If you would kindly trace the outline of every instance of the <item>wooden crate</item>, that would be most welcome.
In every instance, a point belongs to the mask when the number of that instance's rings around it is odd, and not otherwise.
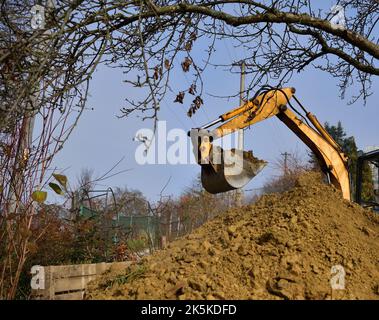
[[[131,264],[131,262],[126,262],[103,263],[93,264],[65,265],[61,266],[50,266],[44,267],[45,277],[45,289],[36,290],[32,290],[32,299],[49,300],[79,300],[83,299],[84,292],[86,284],[112,267],[118,269],[125,268]]]

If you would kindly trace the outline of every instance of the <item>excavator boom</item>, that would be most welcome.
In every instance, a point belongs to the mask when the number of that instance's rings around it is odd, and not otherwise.
[[[212,144],[213,140],[220,138],[237,130],[246,128],[271,117],[276,116],[306,144],[315,154],[323,171],[327,174],[330,182],[341,190],[344,198],[350,201],[350,184],[347,163],[347,158],[338,145],[313,114],[307,111],[305,117],[299,118],[288,106],[292,97],[299,103],[296,97],[294,97],[295,89],[291,88],[267,90],[243,105],[222,115],[216,120],[200,128],[191,130],[190,134],[193,142],[195,155],[202,168],[202,182],[205,189],[213,194],[243,187],[257,174],[264,168],[267,162],[255,158],[252,153],[240,150],[225,150]],[[220,126],[211,131],[205,129],[221,122]],[[310,125],[306,119],[310,120]],[[300,105],[305,112],[304,107]]]

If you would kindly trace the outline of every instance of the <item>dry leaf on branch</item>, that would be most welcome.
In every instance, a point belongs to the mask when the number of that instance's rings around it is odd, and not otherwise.
[[[184,72],[188,72],[190,67],[192,63],[192,60],[188,57],[186,57],[184,61],[183,61],[181,65]]]
[[[183,102],[185,94],[182,90],[181,92],[179,92],[174,101],[174,102],[178,102],[182,104],[183,104]]]
[[[201,106],[202,104],[203,106],[203,101],[201,97],[199,96],[197,96],[193,101],[193,102],[190,107],[187,113],[188,118],[189,117],[192,117]]]
[[[193,31],[190,36],[190,40],[193,41],[195,41],[197,38],[196,31]]]
[[[202,106],[200,105],[203,105],[203,101],[201,97],[199,96],[197,96],[193,101],[193,106],[197,109],[198,109]]]
[[[170,68],[171,64],[169,60],[167,59],[165,59],[164,64],[165,67],[168,71]]]
[[[188,91],[191,95],[195,95],[196,91],[196,84],[192,84],[189,89]]]
[[[192,48],[193,42],[191,41],[187,41],[185,45],[185,50],[189,52],[190,50],[191,52]]]
[[[159,78],[158,71],[157,67],[155,67],[153,76],[154,80],[158,80]]]

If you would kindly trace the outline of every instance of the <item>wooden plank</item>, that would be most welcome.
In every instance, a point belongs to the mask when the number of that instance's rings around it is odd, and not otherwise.
[[[54,300],[83,300],[84,290],[81,291],[73,292],[63,294],[55,295]]]
[[[54,289],[55,293],[67,291],[84,289],[88,282],[95,279],[97,277],[95,276],[83,276],[81,277],[73,277],[67,278],[55,279],[54,285]]]
[[[108,268],[108,263],[102,262],[104,263],[100,263],[96,264],[96,274],[98,275],[104,273],[109,267]]]
[[[48,295],[48,299],[53,299],[55,294],[54,288],[53,271],[52,267],[51,266],[45,268],[45,288],[47,291]]]
[[[45,267],[45,290],[33,290],[33,295],[35,299],[65,299],[69,300],[71,299],[82,299],[84,290],[89,281],[94,280],[98,274],[99,275],[111,269],[115,271],[121,271],[134,262],[129,261],[125,261],[123,262],[104,263],[92,264],[66,265],[64,266],[49,266]],[[64,293],[71,291],[79,291],[80,295],[78,292]]]
[[[32,290],[31,297],[32,300],[49,300],[49,297],[47,292],[45,291],[47,290]]]
[[[78,265],[74,265],[56,266],[52,266],[51,269],[54,275],[54,278],[63,278],[79,276],[88,275],[95,275],[96,273],[96,264],[80,264]]]
[[[112,269],[114,271],[122,271],[132,264],[132,262],[130,261],[125,261],[123,262],[119,262],[109,263],[107,267],[107,270]]]

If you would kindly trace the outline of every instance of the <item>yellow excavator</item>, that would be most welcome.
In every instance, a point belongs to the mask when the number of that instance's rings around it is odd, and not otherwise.
[[[226,150],[213,144],[214,141],[238,130],[246,128],[271,117],[276,116],[306,144],[315,154],[322,169],[326,174],[328,181],[341,190],[343,196],[346,200],[351,200],[348,164],[348,159],[336,142],[312,113],[308,112],[296,97],[294,88],[279,88],[263,87],[255,96],[244,104],[222,115],[217,119],[199,128],[192,129],[189,133],[191,138],[197,163],[201,165],[201,179],[204,189],[213,194],[241,188],[245,185],[265,167],[267,162],[254,157],[252,151],[244,151],[236,149]],[[292,105],[292,101],[296,102],[305,114],[304,116]],[[220,123],[218,127],[212,130],[207,130]]]

